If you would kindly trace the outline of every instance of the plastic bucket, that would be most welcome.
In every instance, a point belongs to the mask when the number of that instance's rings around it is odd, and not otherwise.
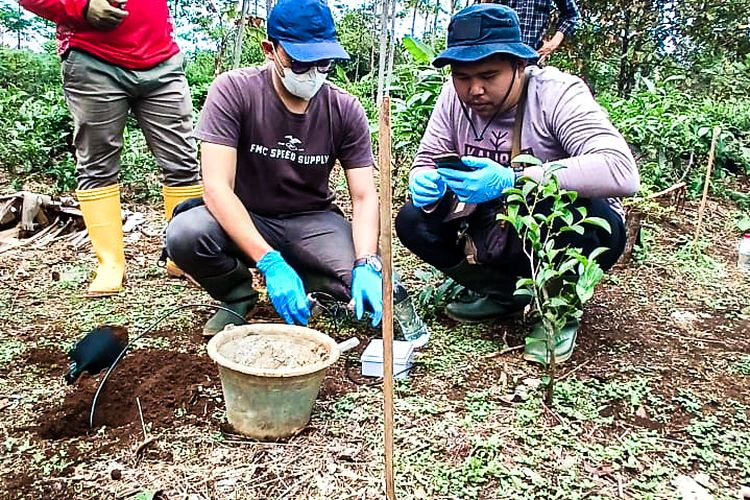
[[[274,440],[291,436],[303,429],[309,422],[313,406],[328,367],[338,359],[340,351],[335,340],[322,333],[306,327],[278,324],[254,324],[229,327],[213,337],[208,344],[208,354],[219,366],[219,371],[229,424],[241,434],[260,440]],[[297,368],[264,369],[240,364],[228,358],[222,353],[226,344],[251,335],[278,336],[305,346],[320,344],[327,352],[318,362]]]

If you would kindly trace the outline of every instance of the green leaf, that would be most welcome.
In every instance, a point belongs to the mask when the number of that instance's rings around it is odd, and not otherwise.
[[[532,279],[528,278],[522,278],[516,281],[516,288],[519,289],[527,287],[531,287],[534,285],[534,281]]]
[[[576,234],[583,235],[584,233],[584,229],[582,226],[578,225],[574,225],[572,226],[566,226],[560,229],[560,233],[568,232],[572,231],[578,233]]]
[[[581,303],[584,304],[593,297],[594,289],[593,285],[588,287],[579,283],[576,286],[576,293]]]
[[[561,297],[553,297],[549,299],[545,305],[549,307],[564,307],[569,305],[568,301],[565,299]]]
[[[591,253],[588,257],[589,260],[594,260],[600,255],[609,250],[609,248],[605,247],[599,247],[594,250]]]
[[[527,182],[529,181],[525,182],[522,188],[522,196],[524,200],[528,198],[530,194],[537,186],[534,182]]]
[[[609,223],[605,219],[598,217],[587,217],[582,220],[581,223],[593,225],[601,228],[605,230],[611,234],[611,227]]]
[[[521,289],[517,289],[514,291],[514,295],[519,296],[524,296],[533,297],[534,293],[530,290],[523,288]]]
[[[336,73],[337,78],[343,82],[347,85],[351,83],[349,78],[344,67],[340,65],[335,65]]]
[[[558,270],[560,274],[564,274],[572,270],[578,263],[579,262],[575,259],[569,259],[561,265],[560,266]]]
[[[410,36],[406,36],[403,40],[404,46],[417,63],[428,66],[435,57],[435,53],[431,47],[419,40]]]
[[[145,490],[136,494],[134,498],[136,500],[154,500],[154,499],[158,493],[158,491],[150,490]]]
[[[514,194],[507,195],[506,199],[507,203],[511,205],[514,205],[525,202],[525,195]]]
[[[539,159],[531,155],[527,154],[519,154],[511,160],[511,163],[525,164],[529,165],[540,166],[544,163]]]

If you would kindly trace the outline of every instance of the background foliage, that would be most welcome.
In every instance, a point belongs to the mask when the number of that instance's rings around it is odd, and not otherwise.
[[[614,1],[580,0],[583,21],[573,40],[564,44],[548,63],[581,76],[631,144],[642,171],[644,190],[660,189],[686,178],[693,193],[698,193],[708,150],[710,129],[718,123],[723,131],[717,147],[716,179],[722,181],[750,172],[750,24],[750,0],[686,0],[678,3],[659,0]],[[17,188],[30,184],[53,191],[68,191],[75,188],[74,153],[71,143],[72,125],[60,88],[59,61],[54,53],[53,26],[30,15],[23,15],[14,1],[0,0],[0,176]],[[397,8],[397,46],[390,89],[394,104],[394,147],[398,176],[395,187],[403,192],[408,166],[447,74],[429,65],[434,54],[442,48],[448,14],[466,3],[446,0],[401,0]],[[181,42],[188,56],[187,74],[196,110],[201,109],[207,90],[216,75],[231,68],[238,21],[238,2],[229,0],[184,0],[170,3]],[[337,18],[339,37],[351,56],[350,62],[341,65],[331,79],[360,98],[374,125],[377,62],[380,52],[377,2],[365,2],[355,7],[340,6]],[[130,122],[123,156],[123,182],[137,198],[148,198],[158,193],[158,174],[135,122]],[[263,37],[262,3],[251,2],[240,60],[242,65],[260,64],[264,59],[258,43]]]

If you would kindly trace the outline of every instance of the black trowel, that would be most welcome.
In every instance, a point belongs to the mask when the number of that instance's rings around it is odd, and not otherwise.
[[[110,367],[128,344],[128,334],[125,327],[113,325],[104,325],[89,332],[74,345],[68,354],[71,361],[69,368],[64,377],[68,384],[73,384],[84,371],[92,375]]]

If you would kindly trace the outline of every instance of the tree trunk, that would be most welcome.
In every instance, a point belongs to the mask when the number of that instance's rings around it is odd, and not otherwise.
[[[391,19],[390,18],[391,23],[389,33],[389,41],[388,60],[386,78],[386,84],[385,82],[386,89],[390,89],[392,81],[395,52],[395,32],[396,16],[397,0],[392,0]]]
[[[17,49],[20,50],[21,48],[21,32],[20,25],[17,32]],[[17,9],[19,21],[19,25],[20,23],[22,13],[21,9],[20,4],[17,4]]]
[[[414,36],[415,30],[415,24],[417,16],[418,10],[418,5],[419,5],[416,1],[413,7],[413,11],[411,24],[411,28],[410,32],[412,37]]]
[[[241,0],[241,8],[240,17],[237,30],[233,55],[233,68],[235,69],[239,68],[241,61],[242,51],[244,38],[245,26],[247,18],[247,13],[249,0]]]
[[[433,22],[432,32],[433,34],[435,33],[437,29],[440,10],[441,3],[440,0],[435,0],[435,10]]]
[[[626,9],[624,12],[624,18],[625,24],[623,28],[622,43],[618,81],[618,94],[622,97],[626,97],[627,89],[626,91],[629,67],[628,60],[628,54],[630,38],[630,12]]]

